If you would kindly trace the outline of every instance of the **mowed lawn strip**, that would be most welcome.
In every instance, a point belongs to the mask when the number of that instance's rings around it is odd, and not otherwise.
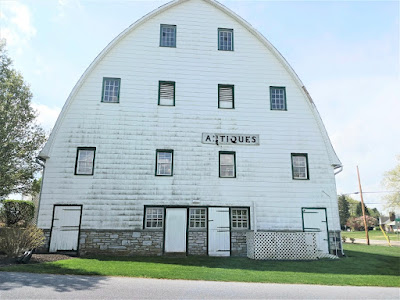
[[[40,264],[18,265],[0,269],[4,271],[13,271],[62,274],[120,276],[154,278],[223,281],[286,283],[335,285],[374,286],[400,287],[399,268],[400,248],[396,247],[353,245],[345,245],[345,252],[347,257],[337,260],[299,261],[256,261],[245,258],[228,257],[230,258],[200,257],[173,258],[169,257],[110,257],[80,258]]]
[[[365,231],[356,231],[352,232],[342,231],[340,235],[348,237],[347,238],[347,242],[350,242],[349,238],[364,239],[366,239],[366,236]],[[371,230],[368,232],[370,240],[386,240],[381,230]],[[389,236],[390,241],[400,241],[400,234],[397,233],[387,232],[388,238]]]

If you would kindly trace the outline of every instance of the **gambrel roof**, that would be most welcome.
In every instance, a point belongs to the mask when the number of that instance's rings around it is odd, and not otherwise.
[[[247,22],[225,6],[214,0],[201,0],[213,6],[232,18],[240,24],[262,43],[275,57],[281,64],[301,90],[303,94],[308,100],[311,110],[316,121],[325,144],[327,152],[329,156],[331,165],[335,167],[341,167],[341,163],[334,150],[320,116],[311,97],[300,79],[285,59],[273,45],[261,34]],[[174,0],[162,6],[146,15],[131,25],[110,42],[88,67],[74,87],[65,103],[47,142],[45,146],[40,153],[40,157],[45,159],[50,157],[54,139],[75,96],[89,75],[102,59],[122,40],[133,31],[152,18],[172,8],[185,2],[194,0]]]

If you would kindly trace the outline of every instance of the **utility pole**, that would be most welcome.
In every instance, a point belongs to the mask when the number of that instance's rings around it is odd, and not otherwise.
[[[369,237],[368,232],[368,228],[366,218],[365,209],[364,205],[362,189],[360,180],[359,169],[357,165],[357,171],[359,187],[361,199],[361,203],[363,216],[365,230],[367,242],[367,245],[370,245]]]

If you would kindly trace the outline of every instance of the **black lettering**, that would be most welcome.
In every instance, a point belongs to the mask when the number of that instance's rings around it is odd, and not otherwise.
[[[238,137],[234,136],[232,138],[231,136],[231,141],[232,143],[236,143],[237,138]]]
[[[250,137],[248,136],[246,136],[246,143],[250,143]]]
[[[243,143],[244,141],[244,137],[243,136],[239,136],[239,138],[238,138],[240,143]]]
[[[209,141],[211,142],[210,134],[209,136],[208,134],[205,140],[206,142]]]
[[[256,143],[256,136],[253,136],[252,138],[252,142],[255,143]]]
[[[225,136],[223,135],[221,135],[220,137],[221,139],[222,144],[224,141]]]

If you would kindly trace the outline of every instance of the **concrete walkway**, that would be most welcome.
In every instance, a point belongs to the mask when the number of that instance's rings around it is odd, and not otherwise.
[[[248,299],[386,299],[399,299],[400,293],[398,288],[366,287],[338,286],[304,285],[294,284],[275,284],[228,282],[197,281],[187,280],[168,280],[116,277],[82,276],[0,272],[0,299],[125,299]]]
[[[370,245],[374,245],[389,246],[387,241],[385,240],[370,240]],[[366,239],[355,239],[355,244],[362,244],[366,245],[367,243]],[[394,240],[390,240],[392,246],[400,247],[400,241]],[[347,244],[351,243],[350,239],[347,239],[346,245]]]

